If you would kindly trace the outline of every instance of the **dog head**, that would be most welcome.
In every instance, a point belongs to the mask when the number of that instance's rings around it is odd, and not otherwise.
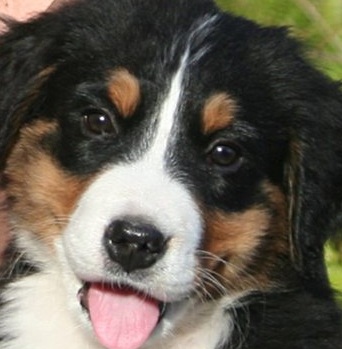
[[[155,303],[176,305],[196,295],[203,300],[224,296],[230,297],[258,290],[266,291],[291,285],[308,287],[315,282],[315,292],[329,292],[323,258],[323,246],[334,226],[335,217],[342,206],[342,97],[337,85],[312,68],[302,57],[298,46],[283,29],[260,27],[246,20],[222,13],[208,0],[173,0],[101,1],[89,0],[76,2],[26,23],[15,23],[0,42],[1,165],[10,203],[11,219],[17,243],[41,268],[52,264],[62,271],[69,294],[73,295],[72,307],[83,316],[76,293],[81,289],[81,304],[90,310],[92,319],[105,316],[92,309],[100,292],[105,299],[115,287],[126,293],[140,293],[149,300],[154,311]]]

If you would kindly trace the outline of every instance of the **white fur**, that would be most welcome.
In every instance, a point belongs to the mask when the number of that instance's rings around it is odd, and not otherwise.
[[[177,320],[173,321],[178,324],[175,328],[161,335],[156,335],[144,346],[140,349],[154,349],[158,348],[169,349],[212,349],[217,348],[221,345],[230,340],[231,334],[234,328],[233,318],[229,310],[237,305],[239,296],[227,296],[222,298],[218,301],[213,301],[205,303],[194,302],[190,301],[182,305],[182,310],[177,315]]]
[[[61,282],[61,276],[59,270],[51,266],[51,269],[22,279],[10,285],[2,295],[6,305],[2,307],[0,322],[0,334],[8,334],[14,336],[13,340],[6,342],[0,342],[0,349],[77,349],[81,348],[88,349],[101,349],[102,347],[96,343],[91,333],[80,329],[80,325],[73,319],[69,310],[66,306],[68,299],[66,291]]]

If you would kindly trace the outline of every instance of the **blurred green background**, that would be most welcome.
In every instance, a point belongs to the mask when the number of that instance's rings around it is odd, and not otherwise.
[[[307,49],[308,55],[315,65],[321,70],[336,80],[342,80],[342,0],[215,0],[221,7],[238,15],[241,15],[254,20],[264,25],[279,25],[288,27],[293,34],[303,42]],[[327,244],[326,251],[326,257],[331,281],[334,287],[342,293],[342,230],[336,238]]]
[[[292,33],[306,44],[313,60],[315,61],[317,66],[324,70],[329,75],[336,79],[342,79],[342,0],[217,0],[217,3],[223,8],[236,14],[245,16],[265,25],[279,25],[289,27]]]

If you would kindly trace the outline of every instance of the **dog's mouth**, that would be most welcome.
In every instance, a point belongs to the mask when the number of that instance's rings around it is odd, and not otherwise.
[[[99,283],[85,283],[79,292],[79,299],[82,306],[88,313],[96,336],[99,341],[105,348],[112,349],[136,349],[142,346],[146,342],[153,332],[164,315],[166,310],[166,304],[129,287],[124,287]]]

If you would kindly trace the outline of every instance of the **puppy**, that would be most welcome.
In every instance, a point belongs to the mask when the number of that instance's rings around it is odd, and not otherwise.
[[[333,349],[342,348],[341,316],[328,281],[323,255],[323,245],[335,228],[335,218],[342,208],[342,96],[338,86],[309,65],[303,57],[299,45],[282,29],[261,27],[252,22],[222,12],[209,0],[79,0],[25,23],[11,23],[9,31],[0,39],[0,144],[2,179],[7,195],[13,237],[2,273],[0,324],[0,349],[229,349]]]

